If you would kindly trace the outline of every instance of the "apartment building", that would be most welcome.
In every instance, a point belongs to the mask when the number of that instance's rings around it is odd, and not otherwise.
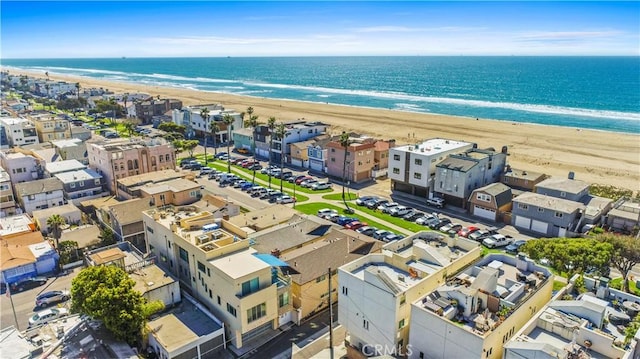
[[[88,165],[88,158],[87,149],[85,143],[81,139],[77,138],[72,138],[65,140],[51,141],[57,155],[63,160],[76,160],[80,162],[85,165]],[[72,128],[72,132],[76,129]]]
[[[106,140],[87,143],[87,147],[90,167],[95,169],[104,177],[106,185],[110,191],[114,192],[116,187],[116,180],[145,173],[155,172],[166,169],[175,169],[176,165],[175,152],[173,146],[165,140],[161,138],[155,138],[153,139],[128,139]]]
[[[283,298],[290,296],[290,285],[276,264],[272,265],[260,257],[255,250],[249,247],[248,234],[242,229],[224,220],[216,219],[211,212],[204,211],[196,212],[189,208],[166,206],[161,209],[143,211],[143,220],[148,242],[148,251],[159,258],[158,262],[176,276],[184,286],[188,287],[195,298],[201,302],[217,317],[225,323],[226,336],[235,348],[241,348],[244,342],[268,330],[276,329],[279,325],[279,301],[284,306],[290,306]]]
[[[475,147],[474,143],[437,138],[413,145],[407,145],[394,147],[389,150],[389,169],[388,176],[391,180],[391,190],[405,193],[422,198],[431,198],[435,189],[434,186],[434,181],[436,173],[436,165],[445,159],[449,155],[464,152]]]
[[[182,101],[175,99],[155,99],[151,98],[145,101],[138,101],[130,108],[129,115],[136,117],[142,120],[145,125],[151,122],[154,116],[164,115],[168,111],[179,109],[183,107]]]
[[[39,143],[38,133],[33,122],[25,118],[7,117],[0,117],[0,125],[4,127],[8,143],[9,146],[18,146]]]
[[[13,193],[13,189],[9,175],[4,169],[0,167],[0,217],[5,217],[14,215],[16,212],[16,205],[15,198]]]
[[[374,157],[375,147],[375,140],[370,138],[363,138],[350,134],[349,140],[349,144],[346,149],[346,167],[345,164],[345,148],[338,140],[334,140],[326,144],[327,154],[326,171],[327,175],[341,179],[343,178],[343,169],[344,171],[344,180],[350,182],[359,183],[367,181],[372,179],[372,170],[375,165]]]
[[[9,176],[13,185],[23,182],[32,181],[43,177],[44,173],[44,162],[31,155],[25,155],[24,153],[11,150],[8,152],[0,152],[0,165],[5,169]]]
[[[56,178],[46,178],[44,179],[19,183],[14,186],[15,195],[20,205],[25,212],[30,214],[35,210],[58,206],[62,206],[65,202],[63,187],[62,182]]]
[[[78,205],[85,200],[108,196],[110,194],[105,189],[105,184],[103,176],[91,168],[78,170],[54,174],[56,175],[53,176],[61,181],[63,185],[64,194],[66,201]]]
[[[82,213],[78,207],[71,203],[63,205],[34,211],[32,212],[33,221],[37,227],[44,235],[48,235],[51,232],[47,221],[52,215],[56,214],[63,218],[68,225],[78,225],[82,223]]]
[[[290,153],[291,155],[290,144],[295,143],[302,142],[321,135],[325,133],[328,125],[318,121],[310,122],[302,120],[298,120],[286,123],[285,124],[285,133],[283,139],[278,139],[275,133],[270,134],[273,138],[271,151],[272,161],[276,163],[281,163],[281,157],[284,156],[284,163],[291,163]]]
[[[472,192],[476,189],[495,182],[499,181],[500,177],[504,170],[507,153],[507,147],[503,146],[502,152],[496,152],[491,149],[485,150],[474,148],[461,153],[453,154],[449,154],[446,158],[436,165],[435,184],[433,190],[437,197],[444,198],[446,203],[457,207],[468,208],[468,200]]]
[[[173,110],[172,113],[172,120],[175,124],[186,126],[185,137],[201,139],[206,134],[211,140],[211,145],[213,145],[213,137],[215,137],[216,144],[226,143],[229,140],[228,135],[227,126],[223,121],[224,116],[228,115],[232,116],[234,120],[231,126],[232,137],[234,130],[243,128],[243,120],[241,114],[232,109],[225,109],[221,104],[210,104],[206,105],[191,106]],[[209,118],[206,124],[200,112],[206,108],[209,112]],[[218,123],[219,131],[212,133],[211,126],[212,121]]]
[[[534,315],[551,299],[554,275],[546,268],[539,266],[524,256],[513,257],[503,254],[489,254],[461,271],[451,270],[448,278],[436,288],[425,293],[411,304],[411,318],[409,340],[411,347],[410,359],[429,358],[471,358],[494,359],[502,358],[504,345]]]
[[[54,116],[48,113],[36,115],[31,117],[35,125],[40,143],[41,142],[48,142],[58,140],[71,138],[70,122],[64,118]]]
[[[370,356],[388,354],[384,349],[389,350],[395,347],[395,354],[406,353],[409,342],[409,324],[413,321],[411,307],[411,303],[430,291],[445,283],[449,274],[457,272],[480,257],[481,251],[476,242],[462,238],[449,238],[433,232],[419,232],[409,237],[383,245],[381,254],[370,254],[340,267],[338,271],[338,307],[339,321],[350,336],[348,350]]]

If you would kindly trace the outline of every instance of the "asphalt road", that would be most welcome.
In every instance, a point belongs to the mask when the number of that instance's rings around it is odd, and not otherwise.
[[[13,313],[11,301],[13,305],[18,323],[18,329],[23,330],[27,329],[29,317],[33,315],[35,311],[44,310],[35,308],[35,298],[43,292],[54,290],[70,290],[73,277],[79,272],[80,268],[76,268],[75,270],[65,274],[50,277],[44,286],[38,287],[18,293],[12,293],[10,299],[5,293],[0,298],[0,327],[3,329],[12,326],[16,326]]]

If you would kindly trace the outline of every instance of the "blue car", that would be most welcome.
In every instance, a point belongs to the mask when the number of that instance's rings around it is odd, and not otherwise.
[[[251,188],[255,186],[255,184],[250,182],[245,182],[247,183],[242,184],[240,188],[242,191],[246,191]]]
[[[358,221],[359,219],[354,217],[350,217],[343,216],[339,217],[336,223],[342,226],[343,226],[354,221]]]

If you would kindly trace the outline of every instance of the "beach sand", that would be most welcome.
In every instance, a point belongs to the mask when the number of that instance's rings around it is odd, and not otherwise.
[[[514,168],[545,173],[553,176],[566,177],[570,171],[575,172],[575,178],[591,183],[611,185],[636,191],[640,190],[640,136],[636,135],[553,126],[537,125],[485,119],[466,118],[445,115],[427,114],[317,103],[270,99],[120,82],[97,80],[88,78],[54,74],[49,73],[49,79],[79,82],[83,88],[100,87],[116,92],[141,92],[156,96],[181,99],[185,105],[220,103],[226,108],[242,112],[251,106],[259,117],[259,122],[266,122],[269,117],[274,116],[280,121],[303,119],[310,121],[320,121],[331,125],[331,132],[338,134],[344,130],[357,132],[384,139],[396,139],[397,144],[415,143],[427,139],[436,137],[474,142],[481,148],[491,147],[499,151],[502,146],[508,146],[508,163]],[[44,78],[44,72],[33,72],[9,70],[13,74],[21,74]]]

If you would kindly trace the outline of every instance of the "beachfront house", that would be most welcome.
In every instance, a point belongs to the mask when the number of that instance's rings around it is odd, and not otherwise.
[[[5,130],[8,142],[4,143],[5,145],[12,146],[19,146],[37,143],[39,143],[38,133],[34,124],[32,121],[24,118],[8,117],[0,117],[0,124]]]
[[[273,138],[272,142],[273,146],[271,150],[272,161],[279,164],[281,161],[281,156],[284,156],[284,163],[291,163],[289,145],[292,143],[296,143],[305,141],[325,133],[328,125],[318,121],[308,122],[303,119],[291,122],[285,123],[285,127],[286,131],[284,137],[280,140],[272,133]]]
[[[327,134],[320,136],[308,141],[312,142],[307,146],[308,168],[312,171],[322,173],[326,172],[327,164],[328,152],[328,148],[325,147],[327,143],[328,143],[337,139],[330,136],[330,135]]]
[[[375,153],[376,143],[378,140],[368,137],[361,136],[351,133],[349,136],[349,143],[346,149],[346,170],[344,165],[345,157],[345,147],[340,143],[339,138],[334,138],[324,146],[327,150],[326,174],[341,180],[343,179],[343,168],[344,170],[344,181],[349,182],[359,183],[371,180],[373,179],[373,170],[376,166],[375,159]]]
[[[640,228],[640,202],[637,200],[633,200],[629,198],[621,198],[612,205],[612,209],[607,213],[606,224],[615,231],[627,232],[635,228]]]
[[[207,144],[212,147],[213,141],[212,137],[215,137],[216,144],[220,145],[228,141],[227,125],[223,122],[223,118],[226,114],[232,116],[234,120],[231,125],[232,137],[234,130],[243,128],[243,122],[241,114],[232,109],[225,109],[221,104],[208,104],[204,105],[192,106],[176,109],[171,112],[172,116],[172,121],[176,124],[185,126],[185,138],[194,139],[202,140],[204,135],[209,136]],[[201,115],[201,111],[206,108],[209,112],[209,118],[206,124]],[[219,129],[216,133],[212,133],[211,128],[211,123],[215,121],[218,125]]]
[[[529,230],[546,237],[563,237],[567,236],[568,232],[576,232],[578,224],[585,207],[582,203],[560,198],[553,197],[537,193],[526,192],[521,194],[513,199],[512,216],[512,225],[520,229]]]
[[[537,184],[543,181],[549,177],[542,173],[525,170],[513,169],[510,165],[506,165],[504,173],[501,175],[500,182],[510,187],[515,190],[526,191],[533,192]]]
[[[421,143],[394,147],[389,150],[389,167],[388,176],[391,180],[391,187],[392,191],[402,193],[424,199],[433,197],[434,187],[434,181],[436,174],[436,165],[445,159],[448,155],[463,152],[474,148],[475,144],[467,142],[437,138],[427,140]]]
[[[492,221],[496,221],[511,220],[506,214],[511,212],[512,206],[512,192],[511,188],[501,183],[491,183],[491,184],[475,189],[469,197],[469,206],[468,206],[470,213],[478,217]]]
[[[505,145],[500,152],[496,152],[491,149],[484,150],[475,148],[456,154],[450,154],[436,165],[435,183],[433,190],[435,195],[444,199],[447,204],[467,209],[468,199],[472,191],[476,189],[498,181],[504,169],[507,153],[507,148]]]
[[[181,109],[183,105],[182,101],[175,99],[156,99],[150,98],[144,101],[134,101],[134,107],[126,109],[133,111],[128,111],[130,116],[136,117],[141,120],[145,124],[151,123],[153,117],[163,115],[169,111]]]

